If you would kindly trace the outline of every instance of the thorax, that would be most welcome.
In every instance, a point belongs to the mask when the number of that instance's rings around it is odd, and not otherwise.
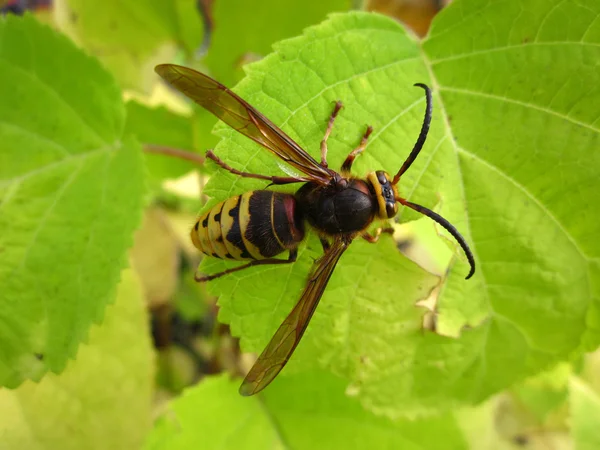
[[[343,233],[351,233],[360,231],[367,227],[373,220],[377,207],[377,202],[367,182],[359,179],[349,179],[347,185],[343,187],[334,184],[325,186],[310,182],[302,186],[295,195],[298,205],[307,221],[320,232],[331,235]]]

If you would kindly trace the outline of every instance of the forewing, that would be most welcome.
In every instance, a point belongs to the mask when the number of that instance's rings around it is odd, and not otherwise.
[[[300,299],[294,308],[281,325],[267,346],[253,366],[240,387],[240,393],[246,396],[253,395],[261,391],[274,379],[287,363],[301,339],[326,287],[330,277],[338,261],[350,243],[342,237],[338,237],[326,253],[316,262]]]
[[[164,64],[156,66],[155,71],[167,82],[201,106],[211,112],[221,120],[236,130],[268,149],[284,161],[306,174],[313,180],[322,184],[327,184],[335,173],[329,169],[322,167],[318,162],[268,119],[236,94],[221,84],[209,77],[192,69],[181,66],[169,64]]]

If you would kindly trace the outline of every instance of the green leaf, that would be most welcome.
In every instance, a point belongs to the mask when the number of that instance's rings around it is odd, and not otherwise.
[[[435,87],[440,91],[447,137],[453,140],[456,172],[462,177],[463,203],[472,212],[469,223],[477,255],[482,262],[481,278],[485,295],[479,295],[480,310],[509,320],[503,327],[530,340],[541,354],[529,356],[536,358],[574,346],[581,337],[579,327],[590,304],[589,261],[598,257],[600,247],[584,237],[598,226],[586,201],[594,191],[595,173],[600,157],[590,150],[599,137],[594,122],[597,118],[590,100],[598,97],[584,86],[596,82],[598,74],[591,63],[597,54],[600,29],[589,10],[575,2],[532,2],[525,8],[516,2],[484,2],[464,1],[449,9],[436,20],[424,48]],[[447,306],[464,315],[463,321],[470,322],[472,311],[464,311],[466,302],[456,299]],[[567,19],[570,26],[554,27],[555,22]],[[550,332],[557,327],[564,331],[560,335]]]
[[[438,417],[413,421],[409,420],[394,422],[384,418],[378,418],[364,411],[357,402],[344,396],[344,382],[329,374],[314,372],[301,376],[289,377],[265,393],[263,398],[242,398],[237,392],[238,380],[232,381],[225,376],[209,378],[199,385],[185,392],[183,396],[172,402],[168,410],[158,421],[148,441],[147,449],[186,449],[201,444],[203,448],[237,449],[291,448],[296,449],[333,448],[400,448],[404,450],[429,449],[459,450],[468,448],[455,418],[448,414]]]
[[[276,430],[270,426],[269,419],[263,412],[259,403],[255,401],[248,402],[241,398],[226,375],[207,379],[196,387],[188,390],[170,404],[169,411],[158,420],[147,442],[147,449],[187,449],[200,445],[204,448],[284,448]]]
[[[600,24],[596,19],[600,5],[593,11],[575,1],[535,1],[524,6],[517,2],[480,2],[470,1],[458,2],[438,17],[423,48],[434,87],[439,90],[446,137],[452,142],[453,177],[444,177],[447,189],[458,188],[456,208],[466,212],[467,225],[480,267],[478,282],[459,288],[461,281],[451,276],[440,306],[440,329],[454,335],[464,325],[478,325],[484,317],[489,317],[479,328],[485,331],[473,340],[467,334],[461,343],[482,349],[462,374],[463,379],[478,383],[464,388],[470,390],[473,399],[479,399],[525,375],[534,373],[557,361],[567,359],[587,339],[592,339],[585,326],[598,298],[597,275],[591,271],[600,255],[600,246],[588,237],[598,232],[598,221],[591,200],[599,188],[596,172],[600,166],[600,155],[592,150],[598,146],[597,114],[593,106],[600,98],[600,91],[589,91],[600,79],[596,66],[600,52]],[[448,216],[456,217],[451,208]]]
[[[140,90],[149,87],[155,80],[152,68],[157,64],[173,56],[176,42],[189,42],[191,37],[189,29],[193,27],[197,30],[197,46],[201,43],[202,27],[200,16],[195,11],[189,12],[193,7],[194,0],[180,0],[173,2],[167,2],[160,0],[147,0],[135,2],[103,1],[101,7],[96,1],[84,0],[58,0],[55,6],[57,22],[61,28],[86,49],[99,57],[104,65],[111,71],[123,86]],[[179,20],[186,23],[185,36],[180,36]],[[188,12],[183,20],[179,13],[184,11]]]
[[[572,434],[577,450],[591,450],[599,448],[600,444],[600,430],[598,426],[600,419],[600,400],[599,395],[577,377],[572,377],[570,384],[570,394],[569,401],[571,413],[571,418]]]
[[[439,16],[422,46],[389,18],[363,13],[336,15],[297,38],[277,44],[274,54],[251,66],[236,90],[318,159],[320,143],[335,99],[345,102],[329,142],[329,164],[336,169],[359,141],[367,123],[375,129],[364,154],[356,161],[354,173],[362,176],[371,170],[385,169],[394,174],[410,151],[421,126],[424,107],[423,93],[411,84],[423,81],[434,88],[434,116],[425,150],[400,182],[402,196],[436,209],[457,227],[473,248],[479,268],[472,280],[463,281],[468,268],[462,256],[455,257],[438,297],[438,334],[420,331],[421,311],[413,304],[427,293],[432,281],[404,260],[385,237],[377,246],[356,241],[340,261],[311,325],[284,375],[317,366],[342,376],[367,408],[395,417],[480,401],[519,380],[598,343],[598,318],[600,241],[592,238],[600,232],[595,200],[599,191],[598,114],[600,75],[600,24],[595,13],[575,1],[540,1],[533,2],[457,0]],[[253,269],[212,282],[212,290],[220,295],[221,319],[231,324],[232,333],[241,336],[243,349],[260,351],[296,301],[313,258],[320,254],[320,246],[313,238],[293,266]],[[283,174],[275,157],[229,128],[219,127],[222,140],[215,152],[236,169],[265,174]],[[266,184],[221,172],[208,183],[206,193],[217,201],[251,189],[264,188]],[[232,265],[212,260],[201,267],[209,274]]]
[[[264,0],[257,2],[250,2],[243,0],[220,0],[213,3],[214,28],[208,53],[204,61],[215,78],[224,84],[229,85],[239,80],[243,74],[241,69],[244,63],[271,53],[273,43],[300,34],[304,28],[324,20],[327,14],[334,11],[347,11],[351,5],[351,0],[333,0],[325,2],[309,2],[301,0],[289,0],[284,2],[276,0]]]
[[[9,17],[0,19],[0,99],[0,223],[0,286],[0,385],[15,387],[25,379],[39,379],[47,369],[60,373],[86,335],[91,324],[101,319],[107,304],[112,301],[127,247],[131,244],[133,231],[139,222],[143,192],[142,161],[139,146],[131,137],[123,134],[125,111],[116,85],[96,61],[84,55],[65,38],[28,17],[17,19]]]
[[[125,271],[119,286],[116,303],[108,307],[104,323],[91,329],[88,343],[83,345],[79,352],[77,361],[71,362],[62,375],[49,374],[38,384],[28,381],[15,390],[0,389],[0,434],[3,448],[36,450],[63,449],[138,449],[151,426],[151,412],[153,373],[152,367],[154,359],[149,338],[148,320],[139,282],[131,271]]]

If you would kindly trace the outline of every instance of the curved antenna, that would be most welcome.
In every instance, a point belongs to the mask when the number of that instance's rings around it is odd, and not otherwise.
[[[424,89],[426,94],[426,110],[424,119],[419,136],[411,152],[394,178],[393,177],[392,185],[397,184],[403,173],[409,168],[416,158],[421,150],[425,142],[430,126],[432,115],[432,96],[430,88],[426,85],[422,83],[417,83],[413,85]]]
[[[471,267],[469,274],[467,275],[465,279],[469,279],[475,272],[475,262],[474,257],[468,245],[465,240],[455,227],[448,221],[438,214],[425,207],[408,201],[400,197],[396,197],[396,201],[400,202],[401,204],[410,208],[430,218],[439,224],[451,234],[461,247],[464,252]]]

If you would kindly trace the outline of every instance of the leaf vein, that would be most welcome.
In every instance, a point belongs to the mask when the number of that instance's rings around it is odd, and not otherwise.
[[[65,146],[47,137],[37,133],[25,128],[21,125],[19,125],[5,121],[0,121],[0,125],[3,125],[11,129],[20,131],[27,136],[33,139],[41,140],[49,143],[52,147],[56,148],[65,156],[72,155],[67,150]]]
[[[3,180],[0,184],[0,188],[1,188],[7,185],[16,183],[19,184],[32,177],[53,169],[64,164],[69,163],[75,160],[82,160],[91,156],[95,156],[97,153],[113,151],[114,147],[106,146],[87,152],[74,155],[70,154],[69,158],[65,158],[43,166],[17,177]]]
[[[591,47],[596,47],[600,48],[600,43],[595,43],[579,41],[551,41],[547,42],[530,42],[521,44],[511,45],[463,53],[442,58],[436,59],[430,61],[432,65],[436,65],[440,63],[481,55],[487,55],[491,53],[500,52],[520,48],[534,47],[571,45]]]
[[[546,206],[542,203],[524,186],[492,164],[473,153],[463,148],[456,146],[457,151],[475,159],[511,183],[536,205],[548,217],[567,238],[582,257],[587,261],[591,260],[580,247],[573,237],[562,224]]]
[[[440,87],[440,90],[462,94],[482,97],[494,100],[506,102],[529,108],[549,114],[583,127],[587,128],[597,133],[600,133],[600,128],[597,128],[590,124],[583,122],[551,109],[530,103],[506,97],[466,89],[446,87]]]

